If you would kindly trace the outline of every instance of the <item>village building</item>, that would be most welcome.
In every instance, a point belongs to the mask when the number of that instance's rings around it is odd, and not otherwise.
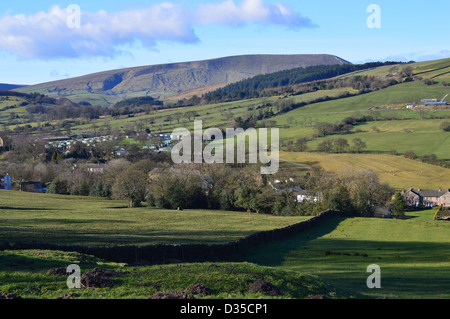
[[[305,190],[301,189],[294,192],[293,193],[294,196],[296,201],[297,202],[301,203],[305,201],[311,201],[316,202],[318,201],[318,197],[316,196],[312,196]]]
[[[96,174],[100,174],[105,173],[108,167],[106,164],[89,164],[85,166],[86,171],[90,173]]]
[[[429,207],[442,206],[446,207],[450,207],[450,189],[428,190],[424,190],[420,189],[420,188],[416,190],[412,188],[408,190],[402,192],[403,197],[408,206],[417,207],[422,206]]]
[[[301,187],[294,184],[294,179],[290,178],[289,180],[282,181],[278,180],[274,180],[274,182],[269,182],[269,185],[279,194],[284,193],[282,192],[287,192],[291,193],[294,198],[295,202],[301,203],[306,201],[310,201],[317,202],[319,198],[310,194],[307,190],[302,189]]]
[[[374,217],[379,218],[384,218],[388,219],[392,217],[392,212],[390,208],[385,206],[381,206],[379,207],[375,207],[374,212]]]

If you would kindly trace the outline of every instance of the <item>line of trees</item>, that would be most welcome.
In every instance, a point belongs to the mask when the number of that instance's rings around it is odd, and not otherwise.
[[[271,177],[272,182],[265,176],[260,175],[260,165],[224,165],[194,164],[173,165],[165,154],[148,154],[144,157],[141,156],[110,160],[102,166],[94,165],[94,169],[103,166],[103,170],[91,169],[93,164],[80,158],[60,159],[56,161],[47,161],[39,157],[21,162],[0,162],[0,175],[8,173],[12,176],[14,182],[20,189],[25,181],[39,181],[48,185],[46,192],[56,194],[102,197],[127,200],[129,207],[141,206],[145,201],[150,206],[171,209],[209,209],[232,210],[279,215],[314,215],[326,209],[336,209],[357,215],[369,216],[376,205],[382,205],[389,199],[390,187],[380,184],[375,174],[369,171],[330,173],[319,171],[310,172],[294,182],[283,171]],[[298,203],[293,193],[296,186],[308,191],[316,199]],[[287,181],[282,187],[277,187],[273,182],[276,179]]]
[[[350,145],[347,139],[341,138],[336,138],[334,139],[328,139],[324,141],[318,145],[317,150],[319,152],[332,153],[330,152],[341,153],[351,152],[354,153],[361,153],[367,148],[367,144],[362,140],[358,138],[353,139],[352,145]]]
[[[439,166],[446,168],[450,168],[450,164],[443,160],[438,159],[437,155],[435,154],[427,154],[420,156],[419,156],[412,150],[407,150],[403,155],[404,157],[409,159],[421,161],[421,162],[434,165]],[[395,154],[393,155],[397,155],[399,154]]]
[[[201,166],[165,167],[160,167],[157,172],[152,174],[147,182],[147,201],[150,206],[172,209],[205,209],[236,210],[259,213],[279,215],[315,215],[324,210],[331,209],[339,210],[345,213],[360,216],[372,216],[374,211],[375,207],[385,205],[394,192],[387,184],[381,184],[375,172],[362,170],[332,173],[315,170],[308,173],[295,182],[281,173],[273,178],[280,178],[286,181],[281,187],[275,186],[259,174],[258,167],[251,165],[239,169],[224,165],[199,165]],[[293,189],[298,186],[307,189],[313,199],[302,202],[297,202]],[[135,172],[129,171],[130,176],[134,176]]]
[[[317,81],[331,78],[356,71],[364,70],[386,65],[398,64],[398,62],[378,62],[356,65],[351,64],[315,66],[303,68],[299,68],[262,75],[227,85],[227,86],[208,93],[202,97],[207,103],[223,101],[239,100],[243,99],[256,98],[260,97],[263,92],[267,90],[282,87],[291,86],[308,82]]]

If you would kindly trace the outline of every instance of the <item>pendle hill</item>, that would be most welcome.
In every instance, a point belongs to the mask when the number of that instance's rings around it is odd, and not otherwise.
[[[53,97],[70,97],[74,102],[83,101],[89,101],[93,104],[109,105],[123,99],[143,96],[164,97],[204,87],[207,91],[222,87],[228,84],[258,75],[271,73],[295,68],[325,65],[347,64],[348,62],[336,56],[325,55],[246,55],[229,57],[200,61],[143,66],[102,72],[51,82],[28,86],[17,90],[24,93],[36,92]]]

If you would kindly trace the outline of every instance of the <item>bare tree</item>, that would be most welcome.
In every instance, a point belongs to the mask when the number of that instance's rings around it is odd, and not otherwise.
[[[145,199],[146,188],[147,184],[147,176],[140,170],[131,168],[126,170],[117,176],[117,177],[112,190],[113,198],[118,199],[127,199],[129,202],[128,206],[131,208],[135,207],[139,207]]]
[[[13,163],[8,166],[8,172],[12,179],[13,183],[19,184],[18,185],[20,190],[22,191],[23,189],[23,183],[29,181],[30,181],[33,176],[33,166],[30,164],[19,164]]]

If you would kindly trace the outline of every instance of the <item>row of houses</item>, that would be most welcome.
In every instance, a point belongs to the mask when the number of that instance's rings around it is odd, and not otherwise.
[[[408,206],[415,207],[423,206],[428,207],[433,207],[437,206],[450,207],[450,189],[428,190],[423,190],[419,188],[417,189],[410,188],[408,191],[402,190],[402,195],[404,199]]]
[[[94,133],[84,133],[79,135],[65,136],[50,136],[43,138],[46,142],[46,148],[56,148],[62,150],[66,153],[68,153],[76,143],[80,142],[87,146],[94,146],[99,143],[116,140],[118,138],[108,135],[104,136],[100,136]],[[184,136],[169,134],[157,134],[147,133],[147,139],[157,138],[158,142],[151,143],[142,147],[144,150],[153,151],[170,151],[170,147],[173,139],[182,139]],[[118,148],[113,152],[118,156],[124,156],[127,152],[122,148]],[[126,136],[127,140],[132,137]]]
[[[51,147],[63,149],[70,150],[75,143],[80,142],[85,145],[89,146],[108,141],[112,141],[114,138],[111,136],[99,136],[95,133],[84,133],[79,135],[65,136],[49,136],[42,138],[47,142],[46,149]]]

